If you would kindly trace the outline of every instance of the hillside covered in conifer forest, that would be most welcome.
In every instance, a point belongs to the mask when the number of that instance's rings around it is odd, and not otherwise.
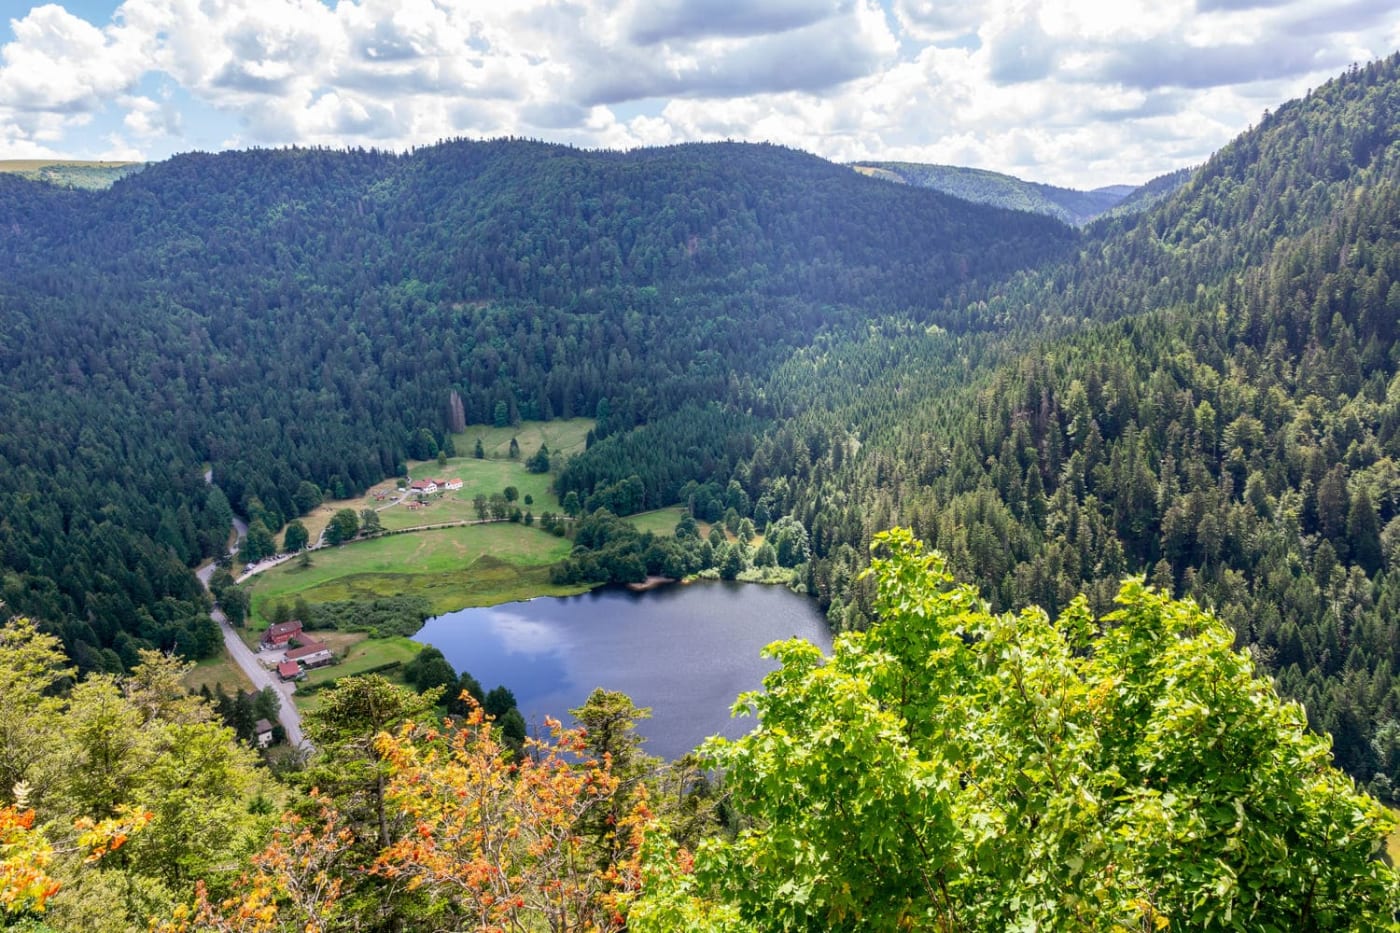
[[[1349,71],[1268,113],[1145,210],[1109,214],[1082,227],[875,178],[788,148],[729,142],[609,153],[520,140],[450,141],[406,153],[302,148],[180,155],[91,191],[0,174],[0,619],[0,889],[0,926],[26,930],[617,930],[1396,929],[1400,887],[1383,851],[1400,783],[1400,54]],[[547,528],[567,540],[547,573],[553,584],[585,586],[655,575],[778,573],[817,600],[838,637],[830,659],[795,641],[770,648],[780,667],[740,703],[758,712],[755,732],[667,763],[643,754],[630,699],[601,689],[572,714],[580,727],[534,738],[503,728],[514,705],[426,651],[391,681],[373,672],[324,684],[305,712],[309,755],[261,755],[245,740],[254,699],[191,695],[186,663],[219,656],[224,641],[195,568],[226,553],[236,516],[271,537],[314,510],[451,456],[466,426],[510,426],[593,418],[577,452],[536,461],[567,511]],[[640,530],[625,517],[669,505],[685,511],[675,533]],[[303,609],[308,619],[358,613],[352,599]]]

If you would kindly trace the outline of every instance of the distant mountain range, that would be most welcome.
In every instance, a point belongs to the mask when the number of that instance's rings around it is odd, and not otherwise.
[[[901,162],[859,162],[851,165],[860,174],[922,188],[933,189],[970,202],[1046,215],[1073,226],[1082,226],[1101,216],[1140,212],[1178,189],[1188,180],[1193,169],[1182,169],[1156,178],[1141,186],[1111,185],[1085,191],[1029,182],[1009,175],[967,167]],[[149,162],[39,160],[0,160],[0,172],[65,188],[100,190],[108,188],[118,180],[145,169]]]
[[[901,162],[858,162],[851,165],[859,173],[917,187],[934,189],[968,201],[1047,215],[1074,226],[1082,226],[1103,215],[1141,211],[1156,203],[1183,185],[1190,177],[1193,169],[1182,169],[1156,178],[1141,186],[1111,185],[1084,191],[1025,181],[1009,175],[978,169],[944,165]]]

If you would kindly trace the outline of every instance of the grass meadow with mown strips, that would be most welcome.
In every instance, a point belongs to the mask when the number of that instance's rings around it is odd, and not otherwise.
[[[568,595],[582,591],[582,587],[561,587],[548,583],[548,567],[569,554],[570,542],[540,530],[513,523],[492,523],[392,535],[313,552],[311,566],[303,568],[294,560],[258,575],[247,583],[252,600],[249,628],[262,629],[275,602],[303,597],[309,603],[403,595],[420,595],[428,599],[434,613],[511,601],[541,595]]]

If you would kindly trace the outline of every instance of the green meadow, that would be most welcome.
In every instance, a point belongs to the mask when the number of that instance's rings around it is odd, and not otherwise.
[[[535,453],[542,443],[547,444],[552,456],[577,454],[585,450],[587,433],[597,425],[591,417],[543,422],[524,422],[516,426],[499,427],[479,425],[468,425],[465,431],[452,435],[457,454],[473,457],[476,440],[481,439],[486,458],[508,458],[511,437],[517,438],[522,461]]]
[[[144,168],[145,163],[139,162],[35,159],[0,160],[0,173],[15,174],[33,181],[45,182],[62,187],[96,190],[108,188],[117,180]]]
[[[639,531],[644,533],[649,531],[659,536],[673,536],[677,525],[684,513],[684,508],[680,506],[673,506],[647,512],[626,516],[625,520],[634,526]]]
[[[464,488],[431,496],[423,508],[406,509],[406,502],[385,508],[386,502],[398,495],[394,478],[378,483],[363,496],[342,500],[327,500],[309,514],[300,517],[314,542],[337,510],[347,507],[357,512],[370,508],[379,510],[382,526],[392,531],[432,524],[477,520],[473,499],[478,493],[489,497],[512,485],[521,493],[515,505],[538,516],[545,511],[560,511],[562,506],[552,490],[553,474],[532,474],[525,469],[524,461],[546,442],[557,466],[559,458],[583,451],[587,434],[595,425],[594,419],[578,418],[565,421],[526,422],[514,427],[469,426],[467,431],[453,436],[458,456],[448,459],[443,466],[435,460],[409,461],[408,472],[409,480],[461,478]],[[512,436],[518,439],[521,453],[518,459],[509,458],[509,443]],[[485,457],[477,460],[473,452],[477,438],[482,440]],[[532,505],[524,504],[525,495],[532,496]]]
[[[253,686],[251,682],[225,650],[221,650],[217,656],[199,660],[184,677],[184,683],[190,690],[197,691],[204,686],[208,686],[211,690],[217,685],[222,685],[224,690],[231,693],[235,690],[251,690]]]
[[[311,603],[401,595],[420,595],[427,598],[434,614],[470,607],[490,605],[541,595],[567,595],[585,591],[587,587],[562,587],[549,583],[549,567],[569,554],[570,542],[537,529],[511,523],[491,523],[393,535],[315,551],[311,566],[303,568],[292,561],[259,574],[246,584],[252,598],[251,628],[262,629],[274,603],[300,597]]]
[[[422,508],[408,508],[407,502],[384,509],[379,513],[382,526],[390,530],[455,521],[478,520],[473,501],[478,494],[490,497],[504,492],[507,487],[514,486],[520,494],[514,505],[523,511],[530,510],[537,516],[544,511],[560,511],[561,505],[551,488],[552,476],[548,474],[531,474],[518,461],[465,458],[450,458],[444,467],[433,461],[416,463],[410,467],[410,478],[414,480],[431,478],[440,481],[456,478],[462,480],[464,486],[459,490],[437,493],[428,497]],[[531,496],[532,504],[526,505],[523,498]]]

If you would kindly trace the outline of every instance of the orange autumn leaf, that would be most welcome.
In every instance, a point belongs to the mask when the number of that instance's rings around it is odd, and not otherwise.
[[[43,911],[46,901],[59,891],[59,883],[44,871],[52,858],[52,848],[42,834],[33,829],[35,815],[32,809],[21,809],[15,806],[0,807],[0,915]]]

